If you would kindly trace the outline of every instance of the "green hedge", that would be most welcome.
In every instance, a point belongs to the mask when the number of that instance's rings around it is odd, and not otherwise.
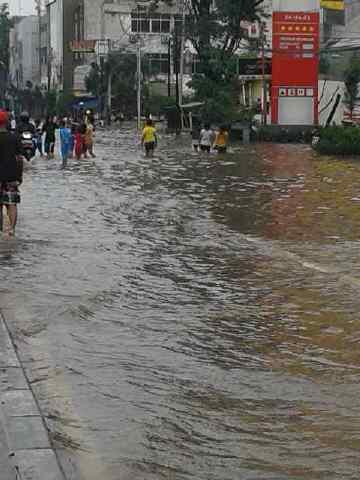
[[[318,134],[319,140],[314,146],[315,150],[322,154],[335,155],[339,155],[343,156],[348,155],[360,155],[360,127],[340,127],[334,126],[321,129]]]
[[[258,129],[257,134],[257,140],[263,142],[286,143],[306,143],[310,144],[312,140],[313,134],[313,128],[289,127],[284,127],[273,125],[268,126],[262,126]]]

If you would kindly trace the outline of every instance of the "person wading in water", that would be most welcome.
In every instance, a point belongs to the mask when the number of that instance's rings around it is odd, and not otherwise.
[[[8,116],[7,112],[0,110],[0,230],[3,231],[3,208],[5,205],[10,224],[8,235],[15,236],[15,229],[17,221],[17,206],[20,202],[20,195],[18,187],[22,182],[23,162],[21,141],[19,136],[11,133],[7,130]]]

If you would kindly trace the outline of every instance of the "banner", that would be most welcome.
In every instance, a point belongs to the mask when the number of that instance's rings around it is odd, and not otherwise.
[[[343,0],[320,0],[320,7],[325,9],[341,11],[344,11],[345,7],[344,2]]]
[[[96,41],[94,40],[75,40],[70,42],[69,47],[71,52],[76,53],[94,53],[95,51]]]

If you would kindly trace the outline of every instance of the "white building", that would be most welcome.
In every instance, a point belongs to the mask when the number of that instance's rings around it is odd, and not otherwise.
[[[24,89],[30,81],[32,85],[36,85],[40,83],[39,51],[39,22],[37,16],[27,16],[29,17],[16,18],[14,26],[10,32],[10,69],[9,73],[11,83],[18,88]]]
[[[49,31],[48,36],[48,48],[49,78],[49,85],[51,89],[63,90],[64,48],[64,4],[63,0],[56,0],[54,1],[48,2],[47,9],[48,27]]]
[[[60,90],[76,90],[77,94],[85,93],[85,87],[84,80],[92,62],[100,60],[95,52],[71,50],[70,45],[75,41],[79,45],[84,43],[90,45],[92,41],[109,40],[110,51],[121,51],[136,54],[137,42],[140,37],[142,54],[150,66],[151,71],[159,75],[166,76],[168,71],[168,61],[169,41],[174,29],[176,18],[180,21],[179,8],[160,5],[156,12],[149,16],[147,3],[134,0],[47,0],[47,12],[49,24],[49,54],[51,87]]]
[[[82,18],[83,24],[78,26],[77,31],[82,31],[83,37],[75,40],[108,40],[109,52],[123,52],[136,54],[137,49],[140,42],[143,61],[147,63],[147,70],[151,72],[153,79],[162,80],[167,79],[169,68],[169,49],[172,35],[174,31],[176,21],[181,21],[177,5],[171,6],[160,5],[156,12],[148,13],[148,6],[134,0],[117,0],[111,1],[83,0]],[[86,70],[82,67],[98,60],[96,54],[92,55],[83,55],[81,60],[75,68],[75,75],[78,87],[81,74],[85,77]],[[170,67],[173,71],[172,62]]]

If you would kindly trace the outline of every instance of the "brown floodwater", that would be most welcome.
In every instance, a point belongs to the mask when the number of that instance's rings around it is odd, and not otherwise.
[[[188,139],[162,136],[156,158],[149,160],[142,156],[133,130],[97,133],[97,159],[71,163],[67,170],[59,170],[60,162],[37,159],[26,171],[17,240],[0,242],[1,289],[0,306],[7,317],[69,480],[321,480],[357,479],[359,475],[360,433],[360,241],[360,161],[317,157],[308,146],[278,145],[234,146],[229,155],[208,157],[191,154]]]

